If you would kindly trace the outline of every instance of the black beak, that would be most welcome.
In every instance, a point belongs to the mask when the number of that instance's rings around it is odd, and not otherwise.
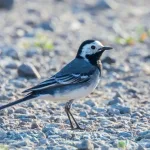
[[[99,49],[100,50],[104,50],[102,51],[109,50],[113,49],[114,48],[110,47],[105,46]]]

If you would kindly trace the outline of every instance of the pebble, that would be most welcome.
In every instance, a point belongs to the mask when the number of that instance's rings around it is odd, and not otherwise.
[[[80,114],[81,117],[87,117],[88,115],[86,111],[81,111]]]
[[[25,88],[26,86],[26,84],[22,81],[16,80],[12,80],[11,83],[13,83],[14,86],[18,88]]]
[[[133,117],[142,117],[142,114],[139,112],[134,112],[136,113],[132,113],[131,116],[131,117],[135,118]]]
[[[12,62],[8,64],[4,67],[11,69],[17,69],[18,67],[18,65],[14,62]]]
[[[86,104],[92,107],[94,107],[96,105],[95,102],[92,101],[92,100],[88,100],[83,103]]]
[[[3,94],[0,95],[0,100],[8,100],[9,98],[7,95]]]
[[[5,132],[4,130],[0,128],[0,140],[4,140],[7,136],[6,130]]]
[[[1,116],[0,118],[0,124],[6,123],[5,122],[4,120]]]
[[[30,49],[26,51],[26,57],[32,57],[36,55],[40,54],[40,51],[36,49]]]
[[[108,56],[106,57],[102,60],[102,63],[112,64],[116,62],[116,60]]]
[[[42,145],[48,144],[48,140],[45,138],[40,138],[39,140],[39,144]]]
[[[132,136],[131,133],[132,132],[121,132],[117,135],[120,137],[124,137],[128,138]]]
[[[43,22],[38,26],[44,29],[45,30],[54,31],[54,27],[51,22]]]
[[[91,140],[83,140],[81,144],[78,145],[78,149],[83,150],[94,150],[94,146]]]
[[[109,105],[119,104],[117,103],[122,104],[124,103],[122,98],[118,97],[108,102],[108,106]]]
[[[7,134],[7,138],[11,139],[12,140],[23,140],[23,137],[19,132],[15,131],[8,131]]]
[[[36,78],[40,78],[40,75],[36,69],[33,65],[28,63],[26,63],[22,64],[20,67],[19,65],[18,72],[19,76],[24,77]]]
[[[39,128],[39,124],[38,126],[37,122],[33,122],[31,125],[31,129]]]
[[[27,110],[23,108],[17,108],[15,111],[15,113],[23,114],[27,114]]]
[[[97,0],[97,2],[96,7],[100,9],[111,9],[112,7],[110,4],[110,2],[105,0]]]
[[[39,140],[35,137],[33,137],[29,140],[36,144],[40,143],[39,142]]]
[[[119,88],[126,88],[125,84],[123,83],[125,82],[118,81],[114,81],[105,85],[108,87],[111,87],[116,89]]]
[[[17,142],[16,142],[10,145],[11,146],[19,147],[26,146],[27,146],[27,142],[25,141],[19,141]]]
[[[116,105],[112,105],[112,107],[118,109],[122,115],[123,114],[130,113],[131,111],[131,109],[129,107],[118,104]]]
[[[45,150],[45,147],[44,146],[40,146],[35,149],[37,150]]]
[[[13,108],[9,108],[7,111],[8,115],[13,114],[14,113],[14,109]]]
[[[99,148],[101,149],[99,150],[114,150],[112,149],[111,149],[107,146],[103,146]]]
[[[118,109],[114,108],[110,108],[107,110],[108,114],[113,116],[114,115],[119,115],[120,113],[120,111]]]
[[[0,9],[11,9],[14,3],[14,0],[0,0]]]
[[[94,106],[93,109],[94,110],[100,113],[105,113],[107,110],[105,108],[101,108],[96,106]]]
[[[138,150],[147,150],[141,145],[139,145],[137,149]]]
[[[23,114],[14,114],[14,118],[16,119],[20,119],[26,121],[24,120],[36,119],[36,116],[35,115]]]
[[[44,132],[45,133],[52,129],[53,129],[57,128],[56,129],[60,126],[57,124],[47,124],[43,127],[42,132]]]
[[[18,50],[16,50],[12,48],[9,48],[5,50],[5,55],[10,57],[16,60],[20,60],[20,57],[17,51]]]

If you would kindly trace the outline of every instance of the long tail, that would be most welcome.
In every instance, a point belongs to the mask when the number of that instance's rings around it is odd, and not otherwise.
[[[37,96],[31,94],[29,95],[28,95],[25,97],[21,99],[15,101],[2,106],[0,106],[0,110],[1,110],[6,108],[17,104],[28,100],[36,97]]]

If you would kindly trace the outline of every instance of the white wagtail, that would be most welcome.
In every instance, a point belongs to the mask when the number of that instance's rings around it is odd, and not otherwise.
[[[0,106],[0,110],[25,101],[32,99],[42,98],[43,99],[47,99],[51,101],[60,102],[67,102],[65,106],[65,110],[69,120],[71,128],[74,129],[82,129],[76,121],[71,112],[70,111],[71,105],[74,99],[76,99],[87,96],[90,93],[95,89],[99,82],[101,74],[102,69],[100,59],[101,56],[104,51],[112,49],[111,47],[106,47],[102,45],[99,41],[93,40],[85,40],[80,46],[77,53],[76,57],[68,64],[57,73],[53,76],[46,80],[33,87],[22,92],[28,94],[23,98],[2,106]],[[73,122],[72,123],[73,120],[77,128],[75,128]]]

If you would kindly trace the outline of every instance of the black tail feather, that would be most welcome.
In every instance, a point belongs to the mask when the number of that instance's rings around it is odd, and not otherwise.
[[[17,104],[28,100],[36,97],[37,96],[30,94],[32,95],[27,95],[27,96],[21,99],[15,101],[2,106],[0,106],[0,110],[5,109],[6,108]]]

